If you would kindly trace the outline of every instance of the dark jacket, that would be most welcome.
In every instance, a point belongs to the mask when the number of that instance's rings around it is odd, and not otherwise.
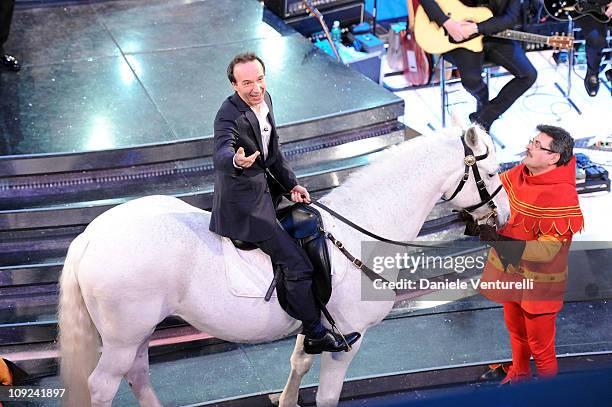
[[[461,0],[461,2],[467,6],[472,7],[485,6],[492,10],[494,17],[477,24],[479,33],[486,35],[494,34],[514,27],[519,21],[520,11],[521,5],[520,0]],[[449,17],[445,15],[438,5],[435,0],[421,0],[421,4],[429,18],[441,26]]]
[[[281,193],[291,190],[297,183],[297,179],[282,154],[276,129],[270,95],[266,93],[265,100],[270,110],[268,118],[272,127],[267,160],[264,162],[260,127],[256,115],[236,92],[224,101],[217,114],[214,123],[214,170],[215,178],[210,230],[220,235],[236,239],[252,242],[262,241],[271,237],[276,221],[275,204]],[[236,169],[233,164],[233,157],[238,147],[244,147],[246,157],[259,150],[260,154],[252,166],[246,169]],[[266,168],[282,184],[282,188],[266,174]]]

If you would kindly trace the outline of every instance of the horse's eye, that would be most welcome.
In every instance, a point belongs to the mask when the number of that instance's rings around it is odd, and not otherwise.
[[[494,170],[494,172],[488,174],[489,178],[493,178],[494,176],[499,174],[500,170],[500,168],[498,168]]]

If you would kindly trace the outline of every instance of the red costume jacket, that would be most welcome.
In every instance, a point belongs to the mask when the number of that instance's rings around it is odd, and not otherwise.
[[[490,250],[481,282],[509,281],[518,282],[527,279],[533,280],[533,287],[520,289],[485,289],[481,286],[481,293],[495,302],[515,301],[519,303],[524,311],[534,314],[557,312],[561,309],[566,288],[567,268],[567,258],[572,236],[583,228],[583,217],[579,206],[575,183],[575,156],[568,163],[540,175],[531,175],[523,163],[500,175],[509,198],[511,211],[509,223],[497,233],[512,238],[528,241],[518,267],[510,265],[505,271],[494,248]]]

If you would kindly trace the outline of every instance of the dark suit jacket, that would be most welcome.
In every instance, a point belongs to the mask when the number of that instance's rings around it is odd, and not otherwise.
[[[214,171],[215,175],[213,205],[210,226],[210,230],[220,235],[236,239],[252,242],[262,241],[271,237],[276,225],[276,202],[281,193],[290,191],[298,183],[295,175],[282,154],[276,129],[270,95],[266,93],[265,100],[270,110],[268,119],[272,127],[267,158],[264,163],[260,126],[256,116],[249,106],[235,93],[224,101],[217,114],[214,123]],[[239,147],[244,147],[246,157],[260,150],[260,154],[252,166],[246,169],[238,169],[233,166],[233,156]],[[282,188],[266,173],[266,169],[282,184]]]

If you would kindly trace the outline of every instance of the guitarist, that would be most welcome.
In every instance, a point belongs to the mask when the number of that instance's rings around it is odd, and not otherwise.
[[[421,4],[429,19],[444,27],[451,37],[458,42],[480,34],[485,35],[483,52],[475,52],[462,48],[457,48],[444,54],[444,57],[448,59],[458,67],[461,76],[462,86],[477,99],[477,111],[469,115],[470,120],[479,124],[488,131],[495,120],[502,114],[524,93],[529,89],[536,80],[537,72],[526,56],[525,52],[518,42],[511,40],[485,37],[511,28],[518,22],[521,4],[519,0],[460,0],[468,7],[487,6],[492,10],[494,17],[477,24],[469,21],[458,21],[448,17],[440,8],[435,0],[421,0]],[[503,67],[515,77],[503,87],[494,99],[489,100],[488,87],[481,76],[483,65],[485,59]]]
[[[586,41],[587,71],[584,82],[586,90],[589,96],[594,97],[597,95],[599,87],[599,77],[598,79],[599,68],[603,55],[602,51],[606,45],[606,27],[609,23],[601,22],[589,15],[587,15],[576,20],[581,29]],[[612,18],[612,2],[609,0],[592,0],[593,3],[598,3],[605,7],[605,15]]]

